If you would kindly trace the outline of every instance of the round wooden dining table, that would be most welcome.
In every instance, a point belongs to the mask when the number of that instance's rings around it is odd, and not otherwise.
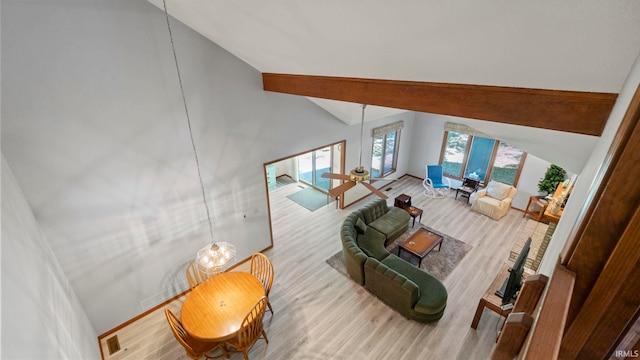
[[[196,286],[186,298],[182,306],[181,315],[181,321],[186,331],[194,338],[205,341],[222,341],[233,337],[238,331],[245,317],[265,293],[264,287],[256,277],[246,272],[225,272],[214,276]]]

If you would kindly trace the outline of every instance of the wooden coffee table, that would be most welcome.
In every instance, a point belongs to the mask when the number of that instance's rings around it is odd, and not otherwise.
[[[418,258],[418,267],[420,267],[422,261],[425,256],[437,246],[440,252],[443,239],[443,237],[439,235],[430,232],[424,228],[420,228],[412,235],[403,242],[399,244],[398,255],[399,257],[402,250]]]

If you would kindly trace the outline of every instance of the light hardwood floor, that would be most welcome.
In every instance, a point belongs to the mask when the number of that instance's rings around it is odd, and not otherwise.
[[[404,177],[384,188],[391,207],[396,196],[403,193],[412,196],[412,204],[424,210],[421,223],[472,245],[472,249],[444,281],[449,297],[444,316],[436,323],[424,324],[406,319],[356,284],[326,264],[325,260],[341,249],[339,226],[347,214],[375,198],[370,196],[344,210],[336,209],[334,202],[312,213],[285,197],[300,189],[296,183],[272,191],[270,195],[273,223],[274,247],[265,253],[274,263],[275,277],[270,298],[275,314],[266,313],[264,321],[269,340],[267,345],[262,339],[249,351],[251,359],[487,359],[492,351],[502,318],[486,309],[476,331],[470,327],[478,301],[501,267],[507,261],[510,249],[526,223],[522,212],[513,209],[498,222],[472,211],[463,199],[454,200],[455,191],[450,191],[445,199],[425,198],[420,180],[410,177]],[[106,343],[102,345],[105,359],[187,359],[183,349],[173,338],[161,308],[116,332],[122,348],[112,356],[108,355]],[[167,305],[174,312],[179,313],[183,297]],[[242,359],[242,353],[232,353],[231,359]],[[248,263],[233,270],[248,271]]]

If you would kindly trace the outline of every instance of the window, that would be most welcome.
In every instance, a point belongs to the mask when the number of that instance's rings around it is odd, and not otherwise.
[[[455,177],[461,177],[463,163],[466,155],[466,151],[469,135],[457,133],[452,131],[450,132],[445,132],[445,142],[444,153],[442,156],[441,164],[443,165],[443,173]]]
[[[493,180],[516,186],[522,165],[526,156],[525,152],[498,140],[493,139],[488,136],[464,125],[447,123],[445,129],[441,159],[444,174],[450,177],[460,179],[465,177],[478,180],[483,184]]]
[[[464,177],[470,178],[484,183],[490,170],[490,166],[495,145],[496,140],[482,137],[472,137],[471,146],[467,160],[464,173]]]
[[[526,157],[526,152],[502,142],[500,142],[493,165],[490,180],[494,180],[508,184],[514,185],[516,184],[520,173],[521,165]]]
[[[396,169],[400,133],[403,126],[403,121],[384,126],[373,130],[373,143],[371,169],[370,175],[372,178],[383,177],[395,171]]]
[[[396,156],[398,144],[397,140],[399,131],[394,131],[394,132],[374,137],[373,142],[372,160],[371,169],[371,176],[372,178],[385,176],[395,171],[397,158]]]

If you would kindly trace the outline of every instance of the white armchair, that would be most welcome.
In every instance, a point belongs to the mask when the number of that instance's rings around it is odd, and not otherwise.
[[[512,200],[517,191],[516,187],[495,181],[491,181],[486,188],[478,191],[472,204],[471,210],[479,212],[496,220],[498,220],[506,215],[510,209]]]

